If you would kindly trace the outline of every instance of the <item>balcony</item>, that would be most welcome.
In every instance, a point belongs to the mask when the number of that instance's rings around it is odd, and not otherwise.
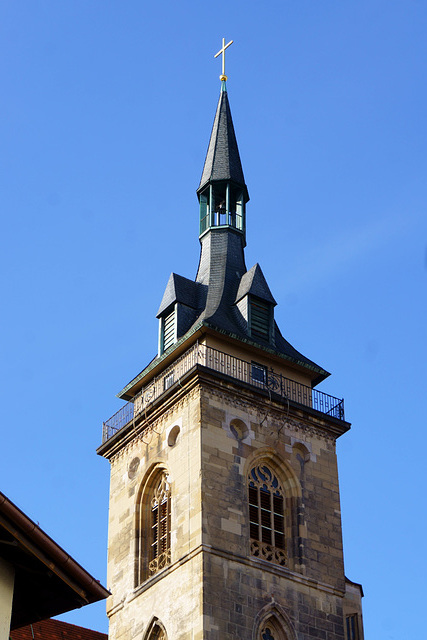
[[[156,377],[132,399],[103,424],[102,444],[106,442],[127,424],[149,409],[151,404],[160,397],[176,382],[198,365],[202,366],[209,370],[228,376],[233,379],[259,389],[267,391],[281,397],[284,402],[290,402],[314,409],[328,416],[344,421],[344,400],[332,396],[287,378],[271,369],[255,363],[242,360],[210,347],[196,343],[169,367]]]

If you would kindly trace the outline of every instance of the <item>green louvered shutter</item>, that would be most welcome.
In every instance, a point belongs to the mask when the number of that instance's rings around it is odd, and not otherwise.
[[[201,194],[200,197],[200,234],[204,233],[208,227],[209,218],[208,207],[208,198],[206,194]]]
[[[175,308],[171,313],[164,317],[163,324],[163,351],[165,351],[174,343],[175,339]]]
[[[258,299],[251,299],[250,304],[250,327],[252,336],[261,338],[267,341],[270,339],[270,309],[271,305]]]

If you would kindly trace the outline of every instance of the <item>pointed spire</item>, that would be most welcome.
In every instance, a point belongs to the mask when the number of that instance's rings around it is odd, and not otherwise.
[[[249,201],[249,197],[245,181],[229,104],[225,80],[221,81],[221,91],[213,126],[205,162],[201,179],[197,192],[199,193],[210,183],[220,181],[226,181],[231,182],[243,188],[245,195],[245,202]]]

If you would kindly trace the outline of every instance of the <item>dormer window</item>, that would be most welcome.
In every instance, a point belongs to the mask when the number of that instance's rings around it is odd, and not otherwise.
[[[255,338],[260,338],[268,342],[271,342],[273,308],[271,304],[256,297],[250,296],[249,303],[248,324],[250,335]]]

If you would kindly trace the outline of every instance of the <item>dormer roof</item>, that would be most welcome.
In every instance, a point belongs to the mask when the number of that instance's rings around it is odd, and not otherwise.
[[[257,262],[252,268],[243,275],[240,281],[239,288],[237,293],[235,303],[239,302],[245,295],[253,295],[275,306],[277,303],[272,295],[260,266]]]
[[[171,273],[158,311],[156,317],[160,317],[171,305],[177,302],[196,309],[198,305],[198,291],[201,285],[194,281],[174,273]]]

